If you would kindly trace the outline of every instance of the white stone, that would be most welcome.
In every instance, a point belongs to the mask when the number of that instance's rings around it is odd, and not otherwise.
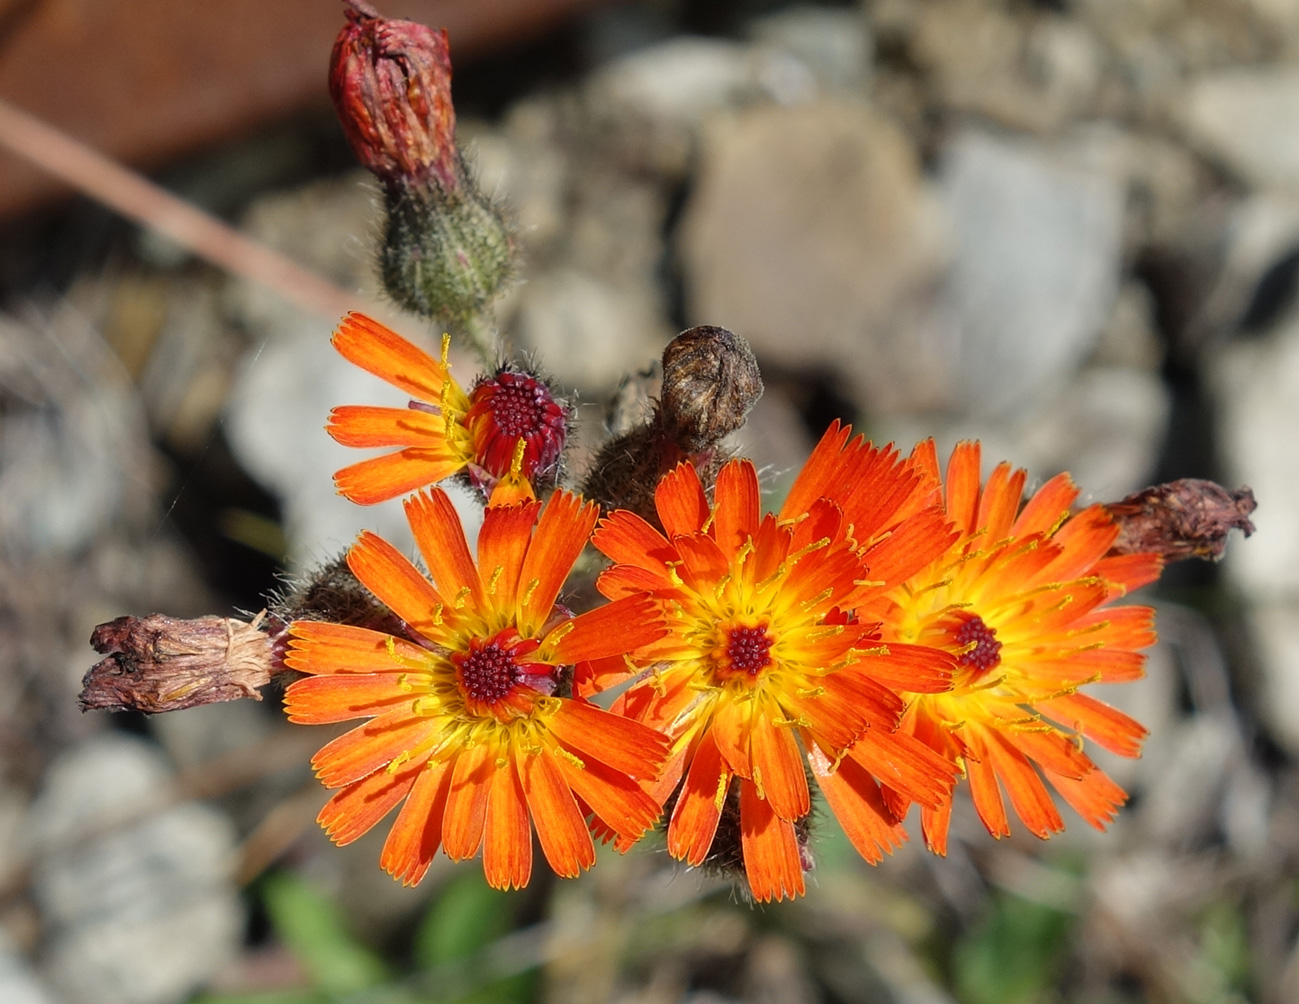
[[[1294,124],[1299,121],[1299,67],[1290,64],[1267,68],[1233,69],[1195,80],[1185,94],[1181,117],[1189,139],[1204,151],[1219,158],[1248,181],[1258,186],[1299,190],[1299,133]]]

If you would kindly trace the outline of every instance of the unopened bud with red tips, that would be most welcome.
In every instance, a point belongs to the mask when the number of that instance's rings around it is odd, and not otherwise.
[[[454,142],[455,114],[451,96],[451,67],[446,33],[414,22],[383,18],[363,0],[347,0],[347,22],[334,44],[329,75],[330,90],[342,127],[357,157],[383,183],[386,217],[379,267],[386,290],[401,305],[434,321],[463,323],[480,314],[512,275],[515,246],[511,228],[497,207],[477,189]]]
[[[570,416],[567,406],[558,399],[545,381],[531,373],[503,367],[490,377],[480,380],[470,393],[470,405],[463,420],[473,442],[474,462],[467,466],[471,481],[488,492],[494,505],[504,503],[495,490],[500,481],[529,483],[534,491],[545,491],[557,484]]]

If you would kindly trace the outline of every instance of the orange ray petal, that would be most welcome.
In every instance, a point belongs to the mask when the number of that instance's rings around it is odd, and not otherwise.
[[[674,544],[683,564],[677,569],[687,587],[699,589],[713,588],[720,579],[728,573],[729,562],[721,549],[712,538],[703,534],[675,537]]]
[[[932,437],[915,444],[909,459],[915,468],[926,478],[937,482],[940,478],[940,466],[938,461],[935,441]]]
[[[285,660],[286,666],[300,672],[315,674],[351,673],[362,674],[377,672],[416,670],[431,665],[432,657],[428,650],[409,641],[364,628],[318,621],[296,621],[291,625],[289,651]]]
[[[420,447],[409,447],[400,451],[360,462],[344,468],[335,473],[334,481],[337,492],[356,504],[370,505],[389,500],[449,478],[465,466],[465,461],[449,451],[427,449]]]
[[[780,520],[792,519],[807,511],[819,497],[834,497],[836,487],[842,487],[841,483],[845,464],[844,449],[851,435],[851,426],[844,425],[836,418],[826,431],[797,476],[780,511]]]
[[[401,619],[420,633],[434,641],[447,640],[447,630],[442,621],[449,612],[443,598],[425,576],[393,546],[375,534],[365,530],[347,554],[347,564],[360,581]]]
[[[994,769],[1004,785],[1016,813],[1032,833],[1043,839],[1064,829],[1064,823],[1041,779],[1025,755],[999,734],[994,732],[989,734],[988,748],[992,758]]]
[[[903,701],[897,694],[870,678],[855,665],[820,677],[817,683],[826,691],[823,700],[843,702],[851,706],[871,724],[888,730],[895,727],[905,706]]]
[[[491,507],[487,510],[477,540],[478,570],[490,605],[497,611],[511,613],[516,609],[519,577],[532,533],[541,509],[540,504],[531,502],[500,508]]]
[[[865,657],[856,665],[870,677],[891,690],[907,693],[939,693],[951,690],[956,662],[951,654],[926,646],[889,642],[882,653]]]
[[[1118,587],[1117,595],[1121,595],[1151,583],[1158,579],[1163,569],[1163,561],[1158,555],[1146,553],[1108,556],[1097,563],[1094,573],[1112,582]]]
[[[514,763],[510,762],[492,771],[488,789],[483,848],[484,874],[489,886],[499,889],[523,888],[529,881],[532,864],[532,841],[527,802]]]
[[[608,599],[619,599],[637,595],[641,593],[676,589],[676,585],[671,579],[665,566],[656,570],[646,569],[630,565],[617,565],[603,571],[597,579],[597,590]]]
[[[657,486],[655,496],[656,509],[668,538],[696,533],[703,529],[711,515],[702,485],[694,466],[683,462],[662,478]]]
[[[1078,493],[1069,475],[1062,473],[1052,478],[1039,489],[1025,506],[1010,531],[1015,537],[1024,537],[1034,533],[1047,533],[1054,529],[1067,514]]]
[[[892,588],[923,569],[943,554],[957,537],[942,510],[935,508],[913,515],[861,556],[868,572],[863,578],[886,584],[875,588]]]
[[[581,614],[560,628],[572,625],[552,647],[543,642],[543,649],[548,651],[547,659],[562,664],[630,653],[666,635],[668,631],[659,603],[644,595],[620,599]]]
[[[617,510],[600,520],[592,536],[592,542],[597,548],[614,562],[659,570],[665,561],[676,560],[675,551],[665,537],[641,517],[624,510]]]
[[[830,809],[854,847],[868,863],[877,864],[883,856],[906,840],[905,829],[885,804],[880,788],[874,777],[852,760],[845,757],[833,770],[833,762],[820,747],[808,739],[808,762]]]
[[[1023,469],[1012,470],[1011,465],[1003,462],[994,469],[982,491],[975,525],[984,529],[986,544],[994,544],[1008,537],[1021,503],[1026,474]]]
[[[410,446],[433,450],[451,457],[457,452],[446,445],[446,422],[442,416],[417,409],[364,406],[339,406],[330,411],[326,432],[337,442],[348,447],[369,448],[395,446]]]
[[[1040,765],[1064,776],[1080,778],[1094,768],[1094,764],[1069,737],[1052,728],[1040,727],[1032,728],[999,730],[999,735],[1004,742]]]
[[[926,806],[935,806],[950,798],[956,771],[953,765],[923,742],[904,732],[888,732],[874,728],[866,730],[846,754],[883,782],[909,799]]]
[[[921,813],[922,834],[927,848],[936,855],[945,856],[947,852],[949,828],[953,801],[948,800],[935,809],[922,808]]]
[[[1066,778],[1046,771],[1046,777],[1061,796],[1083,819],[1096,829],[1103,830],[1115,817],[1119,808],[1127,802],[1127,793],[1102,771],[1097,768],[1081,779]]]
[[[439,488],[428,492],[422,492],[404,501],[403,506],[417,544],[436,589],[456,608],[466,605],[479,610],[483,604],[482,585],[457,512],[448,495]]]
[[[668,829],[667,845],[670,855],[695,867],[702,864],[711,846],[731,776],[725,766],[709,729],[700,739],[677,799]]]
[[[727,695],[715,702],[715,708],[708,729],[726,767],[738,776],[747,778],[752,776],[751,741],[755,718],[759,714],[754,700],[739,701]]]
[[[523,637],[536,637],[542,626],[549,618],[561,588],[579,554],[588,542],[598,514],[598,506],[594,503],[583,503],[581,497],[564,491],[556,491],[543,509],[524,560],[519,580],[518,627]]]
[[[380,866],[405,886],[413,886],[423,878],[441,842],[443,816],[451,772],[446,762],[429,762],[418,774],[411,790],[386,840],[380,856]]]
[[[341,846],[352,842],[370,830],[408,794],[423,766],[422,762],[397,773],[378,771],[347,786],[335,794],[320,811],[317,820],[333,842]]]
[[[555,753],[543,748],[538,753],[525,755],[520,762],[523,787],[543,851],[553,871],[561,877],[575,877],[595,862],[594,844],[581,811],[556,762]]]
[[[757,532],[760,519],[760,493],[756,471],[752,463],[746,460],[728,462],[718,474],[714,495],[716,502],[714,513],[714,537],[726,560],[733,559],[738,550]]]
[[[332,343],[337,351],[352,363],[383,379],[409,394],[431,403],[438,403],[449,376],[448,370],[441,362],[382,324],[360,313],[352,312],[344,317],[333,335]]]
[[[1083,734],[1104,748],[1124,757],[1136,757],[1140,755],[1141,745],[1148,732],[1139,722],[1110,705],[1084,694],[1073,694],[1036,702],[1035,707],[1051,718]]]
[[[784,820],[795,821],[810,812],[810,796],[801,755],[792,728],[773,725],[767,714],[757,714],[754,719],[750,742],[754,781],[775,814]]]
[[[601,822],[614,834],[626,840],[636,841],[657,821],[661,813],[660,805],[635,780],[595,759],[587,759],[581,768],[566,758],[560,756],[556,762],[567,784]]]
[[[761,799],[752,783],[740,780],[741,839],[747,879],[754,899],[759,902],[777,901],[802,895],[805,890],[803,873],[793,823],[777,817],[768,801]]]
[[[312,757],[312,764],[321,782],[327,787],[333,788],[349,784],[387,765],[399,756],[413,749],[444,727],[439,719],[413,717],[408,709],[402,708],[376,717],[327,743]]]
[[[976,520],[981,482],[981,454],[979,441],[962,441],[954,448],[948,463],[945,481],[947,513],[962,534],[973,533],[977,528]]]
[[[284,710],[290,721],[299,724],[326,724],[364,717],[372,717],[394,710],[397,705],[408,706],[413,696],[398,686],[404,673],[374,674],[352,674],[348,673],[299,679],[290,685],[285,692]]]
[[[453,761],[452,772],[443,819],[443,849],[453,862],[470,858],[478,852],[483,834],[491,773],[496,770],[494,750],[485,742],[474,746],[463,747]]]
[[[577,751],[582,758],[597,761],[636,778],[650,780],[658,777],[669,751],[669,743],[663,735],[639,723],[613,714],[583,700],[569,699],[562,701],[561,707],[549,720],[550,731],[559,741]]]
[[[984,747],[984,742],[972,740],[965,761],[967,775],[976,811],[990,834],[997,839],[1010,834],[1009,824],[997,779],[992,763],[991,756]]]

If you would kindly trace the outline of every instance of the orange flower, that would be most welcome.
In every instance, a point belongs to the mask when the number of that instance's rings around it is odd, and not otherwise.
[[[543,381],[529,374],[506,369],[480,381],[468,395],[450,374],[448,363],[449,336],[443,335],[441,360],[435,359],[383,325],[357,312],[344,317],[333,337],[333,346],[348,360],[415,397],[408,408],[344,406],[332,410],[327,431],[340,444],[356,447],[402,447],[396,452],[348,466],[334,474],[338,492],[359,505],[374,504],[435,484],[462,471],[498,506],[535,497],[535,484],[554,477],[565,441],[568,415]]]
[[[667,833],[669,853],[698,866],[708,857],[726,800],[737,778],[742,853],[750,888],[758,901],[801,895],[804,883],[795,824],[811,811],[804,755],[832,809],[864,856],[873,861],[900,839],[897,822],[884,806],[875,775],[929,807],[948,799],[955,771],[921,744],[894,731],[904,706],[895,688],[943,691],[950,686],[952,658],[933,649],[904,644],[881,646],[874,625],[855,622],[841,612],[895,585],[944,551],[951,539],[940,512],[915,504],[926,491],[920,475],[892,452],[873,449],[859,439],[844,449],[848,431],[834,427],[818,448],[779,515],[760,516],[757,474],[749,461],[732,461],[720,471],[711,508],[693,466],[681,465],[659,482],[655,503],[666,536],[630,512],[616,511],[602,521],[592,541],[617,563],[600,577],[599,590],[617,602],[652,595],[670,622],[671,633],[643,650],[636,663],[651,670],[625,693],[614,709],[665,732],[674,744],[665,774],[650,790],[663,802],[681,781]],[[578,667],[578,690],[603,685],[631,671],[622,659]],[[842,508],[819,498],[829,481],[861,474],[865,480]]]
[[[486,878],[495,888],[522,887],[531,876],[531,818],[545,856],[557,874],[570,878],[594,862],[594,848],[584,816],[591,815],[601,828],[633,842],[656,820],[660,808],[639,786],[658,777],[667,753],[666,741],[654,731],[581,700],[555,696],[560,667],[583,660],[620,656],[659,638],[666,630],[648,598],[628,598],[575,617],[554,602],[596,519],[596,506],[560,491],[543,507],[535,502],[487,508],[474,562],[454,508],[445,493],[435,490],[406,500],[406,514],[429,572],[427,578],[389,544],[373,534],[363,533],[346,558],[353,573],[408,629],[408,637],[333,623],[299,621],[292,624],[287,666],[312,675],[289,686],[285,707],[292,721],[314,725],[367,717],[369,721],[325,745],[312,760],[325,787],[339,789],[318,818],[336,844],[356,840],[404,800],[381,855],[382,867],[407,885],[420,881],[440,844],[453,861],[473,857],[482,846]]]
[[[1127,797],[1082,751],[1083,736],[1116,753],[1135,757],[1146,732],[1136,720],[1078,690],[1087,683],[1129,681],[1141,677],[1144,657],[1139,650],[1155,642],[1152,609],[1142,606],[1109,606],[1112,601],[1159,576],[1160,560],[1152,554],[1105,557],[1120,531],[1099,505],[1069,514],[1078,492],[1066,474],[1049,480],[1021,509],[1025,472],[1001,463],[981,486],[979,444],[967,442],[956,447],[947,466],[944,502],[961,535],[946,553],[879,602],[865,605],[858,614],[884,618],[884,640],[936,646],[958,657],[956,685],[948,694],[911,694],[902,727],[966,772],[977,813],[996,838],[1010,833],[1001,788],[1009,795],[1011,806],[1030,831],[1043,838],[1064,828],[1043,778],[1089,823],[1102,829]],[[927,845],[945,854],[950,805],[922,808],[922,825]],[[918,445],[912,459],[936,479],[939,469],[932,440]],[[890,793],[890,803],[900,815],[906,811],[909,796]]]

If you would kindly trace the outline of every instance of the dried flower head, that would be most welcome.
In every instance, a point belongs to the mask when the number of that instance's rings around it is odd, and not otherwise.
[[[1255,529],[1248,517],[1258,506],[1249,487],[1230,491],[1211,481],[1199,479],[1181,479],[1145,489],[1104,507],[1121,529],[1113,549],[1118,553],[1154,552],[1171,562],[1192,557],[1214,560],[1222,558],[1230,530],[1239,528],[1247,538]]]

